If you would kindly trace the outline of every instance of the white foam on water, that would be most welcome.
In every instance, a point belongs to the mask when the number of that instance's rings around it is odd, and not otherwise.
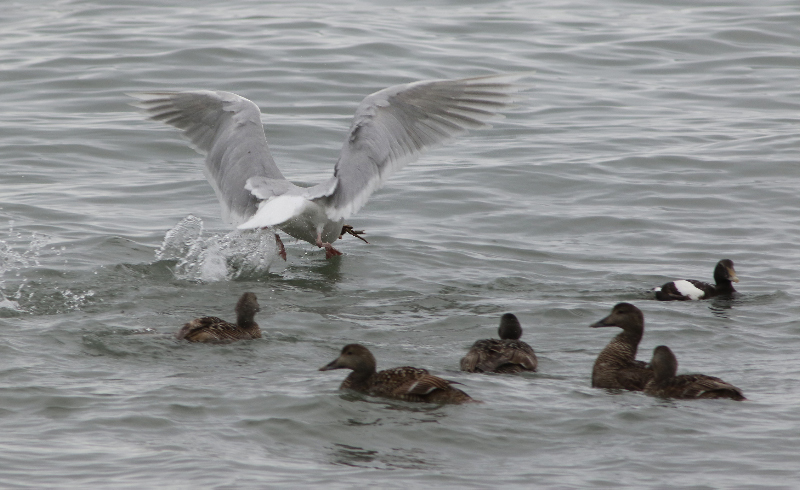
[[[156,253],[156,260],[177,260],[173,272],[178,279],[208,282],[231,280],[247,275],[256,275],[269,273],[270,269],[280,267],[284,261],[277,255],[277,248],[274,235],[269,232],[236,230],[224,235],[214,234],[206,236],[202,219],[189,215],[167,232],[160,248]]]
[[[34,233],[29,236],[24,236],[18,232],[14,232],[12,220],[9,239],[0,241],[0,309],[7,309],[17,311],[25,311],[19,304],[27,278],[22,276],[22,271],[29,268],[40,266],[39,258],[42,250],[49,241],[49,237]],[[11,274],[21,278],[22,284],[16,287],[16,291],[8,291],[9,287],[6,283],[6,277]]]

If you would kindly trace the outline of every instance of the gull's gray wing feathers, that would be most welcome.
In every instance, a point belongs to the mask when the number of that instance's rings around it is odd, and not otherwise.
[[[487,127],[485,120],[499,116],[498,111],[511,105],[517,100],[511,95],[527,87],[516,82],[531,73],[507,74],[463,79],[424,81],[389,87],[366,97],[359,105],[334,171],[336,186],[330,195],[325,196],[328,218],[334,221],[350,217],[364,205],[372,193],[383,185],[388,177],[409,163],[417,159],[422,151],[439,146],[470,129]]]
[[[255,177],[277,180],[285,180],[270,154],[263,127],[259,108],[249,100],[229,92],[200,90],[181,92],[152,92],[128,94],[140,100],[132,105],[142,109],[153,119],[181,129],[197,151],[206,156],[205,174],[215,191],[223,209],[223,219],[235,225],[244,222],[256,212],[257,198],[245,187],[248,179]]]

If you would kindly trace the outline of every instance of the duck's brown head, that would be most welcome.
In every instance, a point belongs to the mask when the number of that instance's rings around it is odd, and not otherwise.
[[[608,327],[617,327],[622,329],[627,332],[642,334],[644,329],[643,313],[635,306],[629,303],[619,303],[613,307],[611,314],[590,326],[591,328]]]
[[[349,344],[344,346],[338,358],[318,370],[323,371],[338,369],[350,369],[357,372],[374,372],[376,367],[376,362],[374,357],[370,351],[362,345],[358,344]]]
[[[663,345],[655,347],[649,366],[654,371],[656,380],[666,380],[675,376],[677,371],[678,363],[676,357],[669,347]]]
[[[504,339],[517,340],[521,337],[522,331],[521,325],[517,317],[511,313],[505,313],[501,318],[498,333],[500,339]]]
[[[260,311],[260,307],[257,301],[255,293],[250,292],[245,292],[240,298],[235,308],[237,316],[237,323],[241,325],[243,323],[250,323],[254,321],[255,314]]]

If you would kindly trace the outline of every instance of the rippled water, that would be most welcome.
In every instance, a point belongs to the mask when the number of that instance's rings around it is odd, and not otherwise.
[[[138,3],[66,0],[5,4],[0,50],[0,359],[0,479],[4,488],[221,488],[306,487],[793,488],[797,486],[800,389],[798,251],[800,13],[791,2],[498,1],[403,4],[352,1],[332,3],[209,2]],[[367,94],[396,83],[534,69],[529,97],[490,130],[473,133],[394,176],[349,223],[366,230],[369,246],[349,236],[336,246],[346,255],[328,262],[320,250],[285,238],[289,261],[276,260],[272,237],[230,233],[201,169],[202,161],[172,129],[153,123],[127,105],[126,91],[208,88],[237,92],[259,104],[274,157],[290,180],[312,183],[329,176],[356,105]],[[646,360],[657,344],[672,346],[682,371],[717,375],[742,388],[750,401],[668,401],[589,388],[592,361],[615,332],[587,328],[619,301],[632,301],[645,312],[646,330],[638,357]],[[349,342],[368,344],[381,367],[414,364],[458,382],[483,405],[434,407],[339,394],[343,371],[317,372]],[[501,313],[516,312],[540,360],[540,373],[518,377],[461,374],[457,362],[474,340],[493,336]],[[264,340],[228,345],[188,345],[170,338],[185,321],[203,314],[232,318],[234,301],[246,290],[258,294]],[[709,279],[720,258],[734,259],[740,280],[735,300],[672,304],[653,301],[646,290],[675,278]]]

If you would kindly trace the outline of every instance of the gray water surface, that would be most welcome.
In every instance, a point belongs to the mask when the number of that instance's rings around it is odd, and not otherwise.
[[[209,488],[320,487],[331,488],[795,488],[800,478],[800,382],[799,200],[800,15],[794,2],[645,1],[443,1],[409,4],[352,0],[341,2],[130,2],[66,0],[5,3],[0,24],[0,486],[6,488]],[[126,92],[211,88],[235,92],[259,104],[273,155],[287,178],[305,184],[329,177],[356,106],[364,96],[394,83],[535,70],[526,99],[488,130],[474,132],[395,175],[349,223],[367,232],[368,245],[348,236],[336,245],[346,255],[327,262],[322,251],[284,236],[289,261],[277,260],[271,236],[233,233],[221,219],[218,201],[202,174],[202,159],[170,128],[147,120],[127,104]],[[678,355],[679,371],[717,375],[741,388],[750,401],[671,401],[589,388],[593,360],[616,331],[588,328],[621,300],[641,307],[647,323],[639,359],[666,343]],[[381,367],[415,365],[460,383],[481,405],[436,407],[338,393],[344,371],[317,372],[351,341],[369,346]],[[539,358],[539,373],[518,376],[470,375],[458,371],[458,362],[474,340],[494,336],[499,316],[515,312]],[[191,318],[208,314],[232,319],[235,300],[247,290],[259,296],[263,340],[226,345],[176,343],[170,336]],[[680,277],[710,280],[714,264],[723,257],[734,260],[740,281],[735,299],[684,303],[656,303],[647,290]]]

